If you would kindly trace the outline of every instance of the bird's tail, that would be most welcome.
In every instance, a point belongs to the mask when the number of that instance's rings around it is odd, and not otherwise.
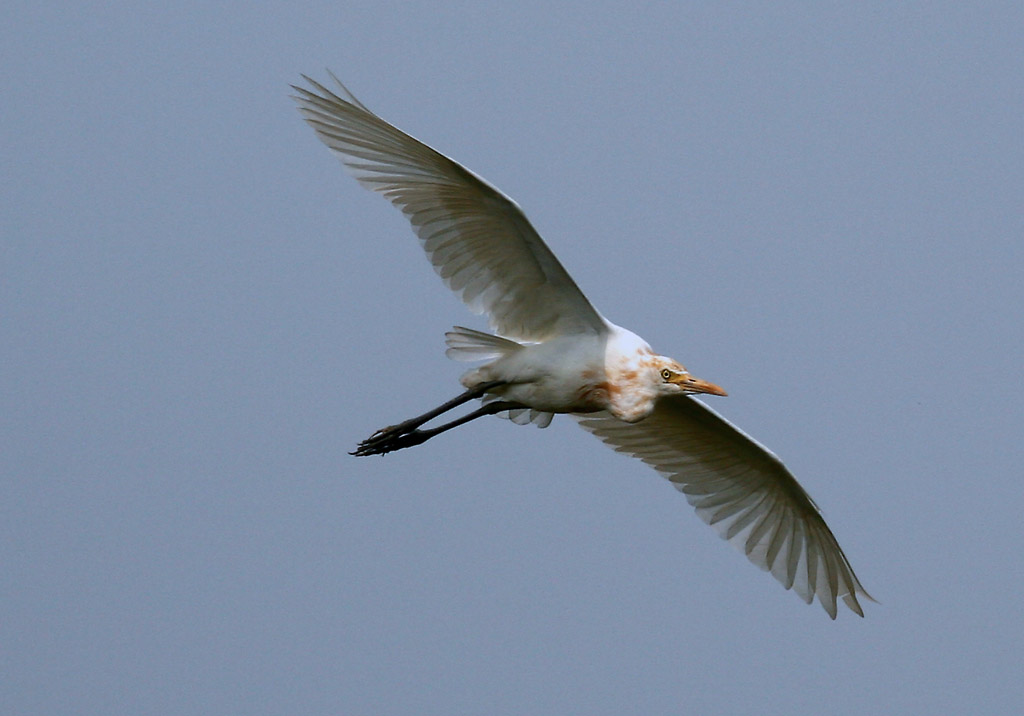
[[[506,356],[521,349],[522,345],[514,341],[472,329],[459,326],[455,326],[452,330],[445,334],[447,349],[446,356],[453,360],[463,362],[469,362],[481,360],[491,360]]]

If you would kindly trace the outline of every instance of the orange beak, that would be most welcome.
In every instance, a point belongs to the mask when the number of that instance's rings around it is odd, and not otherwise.
[[[689,394],[707,394],[719,396],[727,396],[727,392],[722,388],[712,383],[686,374],[680,376],[671,382],[681,386]]]

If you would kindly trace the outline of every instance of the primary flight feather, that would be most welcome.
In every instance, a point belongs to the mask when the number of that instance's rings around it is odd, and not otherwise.
[[[339,94],[304,76],[311,88],[294,87],[299,108],[308,123],[362,185],[385,196],[407,216],[435,270],[474,312],[485,314],[497,336],[458,326],[446,335],[450,358],[488,361],[461,377],[465,392],[430,412],[376,432],[356,448],[355,455],[382,454],[415,445],[484,415],[502,414],[517,422],[546,426],[555,414],[571,414],[581,426],[618,451],[638,457],[669,479],[696,509],[699,516],[752,561],[809,602],[816,598],[832,618],[836,618],[838,598],[863,617],[858,597],[869,598],[814,503],[776,456],[691,396],[697,394],[726,395],[720,387],[691,375],[679,362],[657,354],[639,337],[607,320],[597,312],[529,222],[517,204],[479,176],[373,114],[338,81]],[[423,428],[428,421],[477,397],[484,401],[480,408],[435,428]]]

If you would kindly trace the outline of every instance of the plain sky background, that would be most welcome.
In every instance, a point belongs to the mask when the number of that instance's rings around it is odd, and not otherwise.
[[[1021,3],[435,2],[209,3],[7,3],[0,35],[0,552],[0,711],[6,714],[574,714],[1011,713],[1023,704],[1024,386],[1024,7]],[[483,328],[434,276],[402,216],[356,184],[299,118],[288,89],[304,72],[323,80],[330,67],[378,114],[477,171],[517,200],[597,308],[731,394],[708,402],[783,458],[817,501],[876,603],[830,622],[718,539],[671,486],[638,461],[615,454],[563,417],[545,431],[488,418],[411,451],[360,460],[345,454],[372,431],[454,396],[463,367],[443,357],[443,332],[455,323]]]

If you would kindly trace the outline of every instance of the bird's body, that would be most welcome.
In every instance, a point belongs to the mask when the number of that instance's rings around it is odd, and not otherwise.
[[[540,343],[521,345],[495,360],[464,374],[459,381],[469,390],[486,383],[498,382],[502,385],[490,390],[491,394],[544,413],[576,413],[592,412],[605,408],[601,398],[601,388],[604,378],[605,336],[593,334],[579,334],[570,336],[559,336]]]
[[[483,415],[503,414],[517,422],[547,426],[555,414],[571,414],[581,426],[617,450],[639,457],[669,479],[705,520],[760,567],[771,572],[787,589],[794,588],[808,603],[816,596],[833,619],[838,598],[863,617],[857,596],[869,598],[811,499],[774,455],[691,396],[697,394],[726,395],[720,387],[691,375],[678,361],[656,354],[641,337],[608,321],[596,311],[512,200],[464,167],[375,116],[339,84],[344,98],[307,78],[314,90],[295,87],[301,112],[320,137],[364,186],[384,195],[408,217],[436,271],[473,311],[486,314],[497,336],[458,326],[446,335],[451,359],[487,362],[461,376],[465,392],[436,409],[377,432],[359,445],[354,455],[381,454],[413,446]],[[431,430],[422,426],[442,414],[478,397],[484,405],[466,415]]]
[[[634,423],[645,418],[653,411],[656,401],[663,396],[699,392],[724,395],[724,391],[710,383],[694,378],[676,361],[656,354],[644,340],[630,331],[606,321],[605,330],[599,333],[582,333],[558,336],[539,343],[511,346],[503,356],[463,375],[461,382],[469,390],[486,383],[499,382],[501,386],[490,389],[489,393],[544,413],[566,413],[581,414],[606,411],[619,420]],[[672,382],[662,376],[662,371],[670,371]]]

